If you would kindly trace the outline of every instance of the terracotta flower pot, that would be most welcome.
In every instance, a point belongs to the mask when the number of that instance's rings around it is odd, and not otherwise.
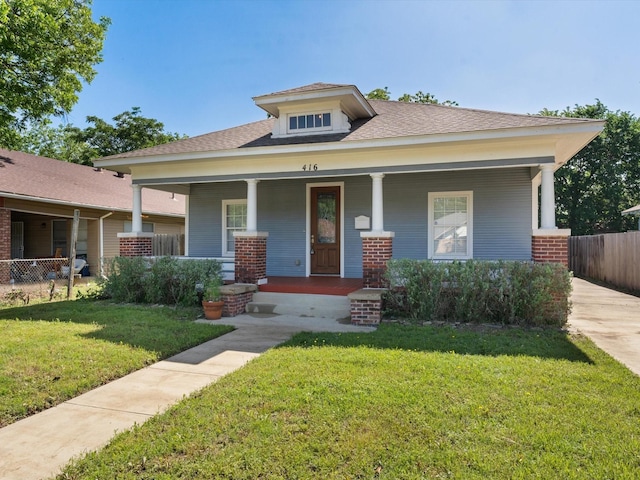
[[[224,301],[203,301],[202,304],[204,310],[205,318],[209,320],[216,320],[221,318]]]

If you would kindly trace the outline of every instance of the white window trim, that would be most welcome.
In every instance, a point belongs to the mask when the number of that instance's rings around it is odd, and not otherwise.
[[[435,260],[464,260],[473,258],[473,191],[453,191],[449,192],[429,192],[428,197],[428,258]],[[434,198],[449,197],[460,197],[467,196],[467,213],[468,217],[467,224],[467,255],[453,254],[435,254],[433,246],[434,234],[434,208],[433,206]]]
[[[247,205],[247,199],[234,199],[222,200],[222,257],[235,257],[235,251],[228,251],[227,232],[227,206],[232,204],[236,205],[238,204],[243,205],[241,204]]]
[[[333,113],[330,109],[326,111],[303,112],[295,113],[291,113],[287,115],[287,133],[290,135],[303,134],[307,134],[317,132],[324,132],[333,130]],[[327,126],[317,127],[309,127],[293,129],[290,128],[290,118],[293,117],[322,115],[327,113],[331,115],[331,125]]]

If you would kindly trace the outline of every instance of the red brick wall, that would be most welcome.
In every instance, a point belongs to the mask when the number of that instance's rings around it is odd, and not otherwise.
[[[267,240],[267,236],[235,236],[235,281],[238,283],[245,283],[258,284],[259,280],[266,278]]]
[[[532,260],[537,263],[560,263],[568,267],[568,237],[564,236],[532,236]]]
[[[351,300],[350,305],[351,323],[355,325],[377,325],[381,322],[382,300]]]
[[[387,263],[392,257],[393,238],[389,237],[363,237],[363,286],[366,288],[383,288],[387,286],[384,277],[387,267]]]
[[[120,256],[125,257],[148,256],[152,256],[152,237],[119,237],[119,252]]]
[[[0,260],[9,260],[11,257],[11,211],[4,208],[0,208]],[[8,263],[2,263],[0,266],[0,284],[7,284],[10,280],[10,268]],[[0,202],[4,201],[0,198]]]

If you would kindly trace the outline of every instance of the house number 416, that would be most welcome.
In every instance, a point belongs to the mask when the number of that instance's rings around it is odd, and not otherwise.
[[[303,171],[317,171],[318,169],[318,165],[316,164],[304,164],[302,168]]]

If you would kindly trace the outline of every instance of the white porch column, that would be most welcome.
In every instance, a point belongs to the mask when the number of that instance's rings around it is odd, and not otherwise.
[[[383,188],[382,179],[384,178],[384,174],[380,173],[370,174],[372,181],[372,232],[384,232],[383,203]]]
[[[257,184],[259,181],[255,179],[246,179],[247,185],[247,219],[246,232],[257,232]]]
[[[132,184],[133,194],[132,219],[132,233],[138,233],[142,232],[142,204],[141,193],[142,187],[137,184]]]
[[[554,165],[544,165],[540,167],[541,171],[541,229],[556,229],[555,208],[554,177]]]

